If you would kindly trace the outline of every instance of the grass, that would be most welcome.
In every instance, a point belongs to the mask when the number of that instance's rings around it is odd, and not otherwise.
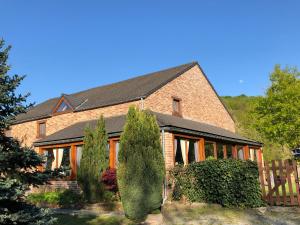
[[[287,181],[285,184],[285,188],[286,196],[290,196],[289,185]],[[296,187],[296,183],[294,182],[292,182],[292,190],[294,195],[296,196],[297,192]],[[282,185],[280,185],[278,189],[279,193],[279,196],[283,196]],[[276,192],[275,193],[274,191],[273,196],[276,196]],[[269,188],[265,189],[268,190],[268,189]]]
[[[169,205],[165,205],[163,211],[163,215],[167,225],[186,224],[200,224],[204,225],[213,224],[260,224],[264,225],[285,224],[300,224],[300,209],[296,208],[289,207],[288,210],[282,212],[270,211],[266,211],[264,214],[255,209],[228,208],[222,207],[218,205],[212,204],[205,204],[197,206],[191,206],[188,204],[184,205],[179,203],[174,202]]]
[[[82,215],[72,215],[58,214],[54,216],[57,218],[57,223],[56,221],[55,225],[135,225],[137,224],[129,220],[122,216],[104,215],[100,216]]]
[[[83,216],[73,215],[75,216],[69,215],[56,215],[54,216],[58,219],[55,225],[119,225],[123,224],[123,219],[115,216],[97,216],[99,217],[93,216]]]

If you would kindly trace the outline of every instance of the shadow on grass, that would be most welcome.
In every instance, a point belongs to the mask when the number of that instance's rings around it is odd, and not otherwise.
[[[54,217],[58,218],[57,223],[56,221],[55,225],[119,225],[123,224],[123,219],[115,216],[98,216],[100,217],[92,216],[87,216],[73,215],[75,216],[69,215],[57,215]]]
[[[193,206],[185,204],[172,203],[163,208],[163,215],[165,223],[169,225],[184,224],[204,224],[202,225],[211,224],[260,224],[264,225],[289,224],[300,224],[300,216],[290,211],[287,213],[277,213],[268,211],[263,214],[255,209],[226,208],[214,205]]]

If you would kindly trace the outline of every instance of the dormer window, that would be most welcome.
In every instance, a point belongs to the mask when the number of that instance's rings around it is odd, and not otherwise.
[[[56,112],[63,112],[68,110],[72,110],[71,109],[63,100],[57,109]]]
[[[66,96],[62,96],[60,100],[58,102],[53,111],[53,114],[60,114],[68,112],[73,111],[73,109]]]
[[[173,102],[172,105],[173,109],[173,113],[172,114],[176,116],[182,116],[181,107],[181,99],[177,98],[178,97],[174,97],[172,98]]]

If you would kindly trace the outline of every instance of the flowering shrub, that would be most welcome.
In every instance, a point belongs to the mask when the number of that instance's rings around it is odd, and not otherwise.
[[[113,192],[117,192],[118,191],[117,182],[116,173],[116,169],[109,168],[111,169],[107,169],[102,175],[102,179],[101,177],[102,182],[105,186],[105,189]]]

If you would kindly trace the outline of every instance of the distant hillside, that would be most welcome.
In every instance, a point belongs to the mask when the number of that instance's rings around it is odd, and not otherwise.
[[[223,101],[234,118],[236,122],[237,130],[237,132],[249,138],[252,138],[258,140],[259,136],[256,131],[252,128],[253,118],[251,118],[251,116],[250,112],[253,108],[255,103],[259,97],[260,96],[251,96],[241,95],[239,96],[225,96],[221,97]]]
[[[251,96],[241,95],[239,96],[225,96],[221,97],[224,103],[234,118],[236,123],[237,133],[238,133],[244,136],[264,143],[263,152],[264,150],[264,159],[268,161],[276,159],[287,159],[292,157],[291,153],[288,149],[283,150],[277,145],[267,140],[263,140],[262,136],[253,128],[253,123],[255,119],[250,113],[254,108],[255,103],[261,96]]]

